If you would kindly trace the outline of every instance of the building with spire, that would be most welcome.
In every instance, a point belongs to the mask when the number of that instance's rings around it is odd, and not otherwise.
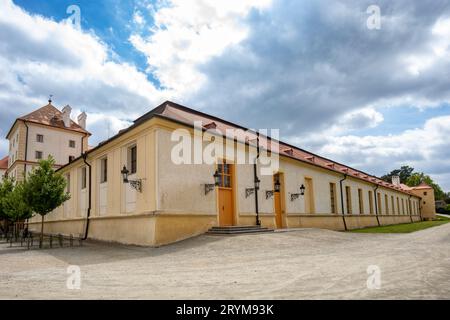
[[[10,129],[6,137],[9,141],[9,152],[6,169],[6,174],[18,181],[23,180],[24,174],[28,174],[37,164],[39,160],[46,159],[51,155],[55,160],[55,167],[60,167],[67,164],[87,150],[88,146],[88,139],[91,134],[86,129],[86,113],[81,113],[76,122],[71,119],[71,113],[72,109],[68,104],[60,111],[53,105],[50,99],[48,104],[26,115],[17,118]]]

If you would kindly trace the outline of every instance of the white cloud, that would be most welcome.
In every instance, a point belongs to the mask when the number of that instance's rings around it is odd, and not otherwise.
[[[171,88],[182,94],[186,94],[196,88],[200,88],[207,80],[197,67],[212,57],[219,55],[229,46],[237,44],[247,36],[248,30],[242,20],[252,9],[264,9],[270,5],[270,0],[236,0],[232,1],[226,0],[219,1],[215,0],[171,0],[168,5],[157,10],[154,15],[155,24],[152,28],[152,34],[145,38],[136,33],[129,38],[135,48],[147,56],[149,69],[158,79],[164,87]]]
[[[305,141],[320,141],[321,145],[315,147],[317,153],[357,167],[363,170],[370,168],[380,175],[406,164],[414,167],[418,170],[432,175],[446,190],[450,190],[450,180],[445,178],[450,170],[450,164],[449,160],[450,154],[450,116],[443,116],[430,119],[420,128],[405,131],[396,135],[358,136],[353,135],[335,136],[324,134],[314,137],[306,138]]]

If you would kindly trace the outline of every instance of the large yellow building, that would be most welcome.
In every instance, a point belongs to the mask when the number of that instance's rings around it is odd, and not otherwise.
[[[171,102],[166,102],[135,121],[133,125],[59,169],[60,173],[66,176],[71,199],[46,217],[45,233],[79,234],[87,238],[131,244],[155,246],[166,244],[204,233],[214,226],[243,226],[260,224],[272,228],[318,227],[339,230],[418,221],[424,213],[431,218],[435,209],[420,204],[422,195],[395,182],[391,184],[363,172],[276,140],[226,121]],[[212,144],[221,146],[210,154],[214,161],[207,161],[197,154],[196,146],[207,152]],[[30,220],[30,228],[39,231],[40,218],[36,217]],[[255,171],[254,161],[259,149],[260,157]]]

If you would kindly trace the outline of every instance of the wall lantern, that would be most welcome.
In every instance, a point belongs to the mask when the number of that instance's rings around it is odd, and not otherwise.
[[[276,180],[274,186],[274,190],[267,190],[266,193],[266,199],[267,199],[271,198],[274,194],[275,193],[279,193],[281,189],[281,185],[279,181],[280,180]]]
[[[247,198],[255,192],[255,190],[258,191],[260,187],[260,182],[259,178],[255,177],[254,183],[255,187],[253,188],[246,188],[245,191],[246,192],[245,197]]]
[[[220,180],[221,176],[218,171],[217,169],[213,175],[215,184],[205,184],[205,195],[206,195],[213,190],[214,190],[214,188],[219,186],[220,184]]]
[[[123,180],[123,183],[130,183],[131,187],[140,192],[142,192],[142,181],[141,179],[133,180],[129,180],[128,175],[129,177],[129,170],[125,167],[127,166],[123,166],[123,168],[121,171],[122,176]]]
[[[305,189],[306,189],[304,185],[302,184],[300,188],[300,194],[303,196],[305,193]]]

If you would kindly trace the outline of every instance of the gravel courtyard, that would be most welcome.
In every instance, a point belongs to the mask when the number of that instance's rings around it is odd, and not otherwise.
[[[225,237],[204,235],[172,245],[159,248],[147,248],[90,242],[83,247],[29,251],[0,244],[0,299],[44,298],[89,299],[283,299],[450,299],[450,223],[410,234],[367,234],[345,233],[314,229],[302,229],[295,231],[267,234],[232,236]],[[66,285],[68,265],[79,265],[81,272],[81,289],[69,290]],[[381,288],[368,290],[366,283],[368,276],[367,269],[369,265],[377,265],[381,271]]]

